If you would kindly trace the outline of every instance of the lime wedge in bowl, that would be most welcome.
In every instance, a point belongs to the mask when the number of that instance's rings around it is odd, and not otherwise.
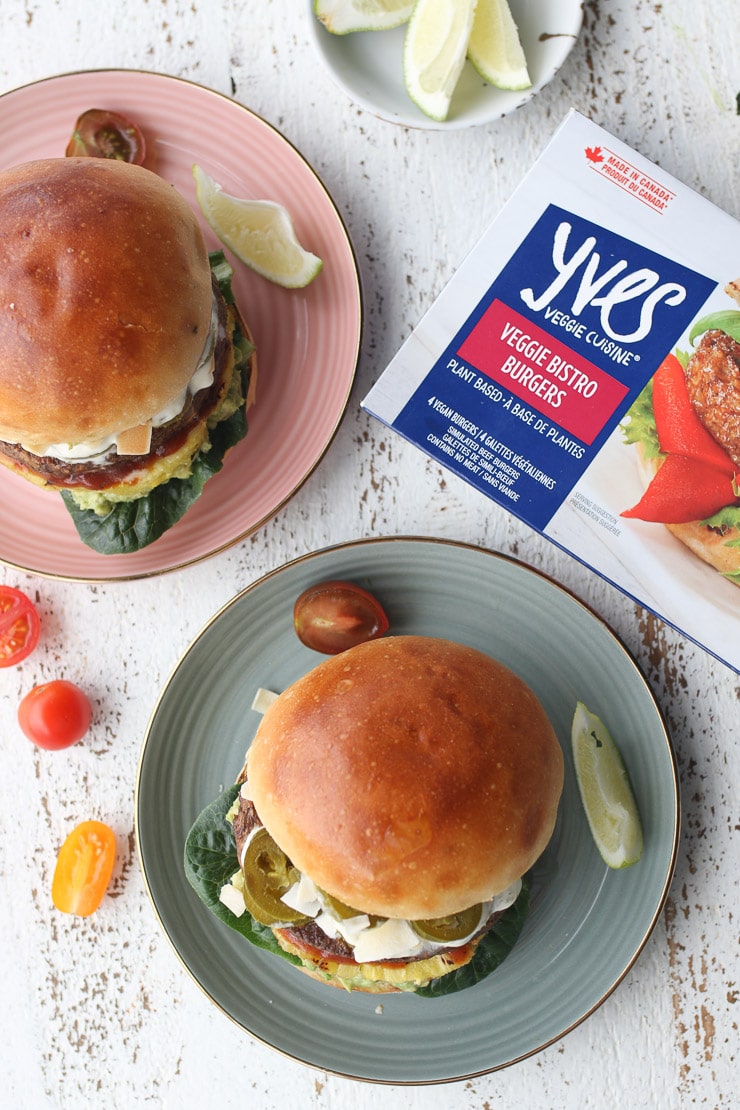
[[[476,0],[416,0],[405,34],[403,57],[404,84],[409,97],[430,118],[441,121],[447,118],[452,96],[465,63],[476,7]]]
[[[643,832],[641,820],[627,770],[618,748],[605,724],[581,702],[578,701],[572,724],[571,739],[576,778],[588,823],[595,843],[604,861],[610,868],[619,869],[633,865],[641,858],[643,847]]]
[[[375,31],[392,29],[407,21],[414,6],[414,0],[346,0],[314,0],[314,12],[319,21],[332,33],[340,35],[360,31]]]
[[[475,69],[486,82],[497,88],[516,91],[528,89],[532,85],[524,51],[521,45],[518,29],[513,17],[507,0],[478,0],[468,47],[468,57]]]
[[[193,168],[198,204],[206,220],[219,239],[240,261],[271,282],[287,288],[302,288],[309,284],[322,269],[322,260],[303,248],[297,238],[290,215],[283,206],[273,201],[236,198],[224,192],[219,184],[196,164]]]

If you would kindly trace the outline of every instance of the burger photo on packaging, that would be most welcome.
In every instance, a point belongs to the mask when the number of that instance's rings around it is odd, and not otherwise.
[[[622,432],[625,442],[636,446],[644,491],[638,503],[622,512],[622,518],[664,525],[678,540],[730,582],[740,586],[740,310],[730,309],[707,314],[693,325],[688,336],[689,352],[678,350],[668,354],[623,421]],[[730,283],[725,291],[740,301],[739,283]]]
[[[558,740],[538,696],[510,668],[477,649],[442,638],[395,634],[359,644],[326,659],[285,689],[264,711],[239,778],[197,816],[184,845],[185,876],[208,909],[258,947],[285,959],[315,980],[350,991],[387,993],[403,991],[433,997],[473,986],[496,969],[517,941],[529,906],[529,873],[552,839],[563,785],[564,759]]]
[[[254,398],[257,362],[249,330],[231,295],[231,269],[220,251],[209,255],[195,214],[179,191],[151,170],[116,158],[62,157],[37,160],[0,171],[0,462],[36,485],[60,493],[83,542],[101,554],[125,554],[147,546],[175,524],[201,493],[204,483],[221,468],[226,452],[246,434],[246,409]]]

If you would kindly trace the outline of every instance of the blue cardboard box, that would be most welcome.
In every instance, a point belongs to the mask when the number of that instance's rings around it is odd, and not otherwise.
[[[508,203],[472,249],[362,403],[368,412],[732,667],[740,668],[740,223],[577,112],[571,112]]]

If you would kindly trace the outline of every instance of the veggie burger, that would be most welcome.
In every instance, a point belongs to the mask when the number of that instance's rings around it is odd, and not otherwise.
[[[508,668],[478,650],[441,639],[417,636],[394,636],[369,641],[325,660],[279,695],[264,713],[239,780],[197,818],[185,847],[185,874],[201,898],[222,920],[256,944],[286,958],[312,978],[352,991],[446,993],[471,985],[494,970],[516,940],[529,904],[526,874],[551,840],[563,784],[563,756],[555,733],[535,693]]]
[[[662,524],[691,551],[733,583],[740,584],[740,312],[734,309],[715,313],[698,320],[688,336],[692,349],[668,354],[628,414],[623,426],[625,441],[638,447],[639,467],[645,490],[638,503],[621,514],[625,518]]]
[[[249,332],[230,294],[230,270],[222,255],[209,256],[194,212],[175,188],[144,167],[113,159],[73,157],[38,160],[0,172],[0,462],[38,485],[61,492],[83,540],[101,553],[126,553],[152,542],[176,521],[198,495],[206,479],[221,466],[225,452],[246,433],[245,402],[252,399],[257,369]]]

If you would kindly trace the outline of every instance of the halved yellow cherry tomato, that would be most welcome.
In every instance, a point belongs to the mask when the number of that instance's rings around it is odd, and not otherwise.
[[[78,118],[65,152],[67,157],[82,156],[115,159],[141,165],[145,161],[146,151],[145,140],[139,127],[123,115],[114,111],[105,109],[88,109]]]
[[[52,884],[52,899],[55,906],[62,912],[79,916],[89,916],[98,908],[110,881],[115,860],[116,848],[115,836],[110,826],[98,821],[90,820],[81,823],[68,835],[59,852]]]
[[[294,605],[294,626],[297,634],[302,643],[313,650],[327,654],[337,654],[360,643],[380,637],[389,629],[389,622],[384,610],[376,598],[368,591],[352,582],[337,580],[331,580],[311,586],[300,594]]]

